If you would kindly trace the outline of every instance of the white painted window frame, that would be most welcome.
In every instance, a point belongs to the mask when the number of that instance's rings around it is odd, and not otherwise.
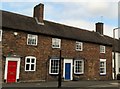
[[[37,46],[38,40],[38,36],[37,35],[29,34],[27,36],[27,45]],[[34,36],[33,37],[32,39],[36,39],[36,44],[30,44],[29,45],[28,40],[31,39],[30,35]]]
[[[52,48],[61,48],[61,39],[57,38],[52,38]],[[53,43],[57,43],[59,46],[60,47],[56,47],[53,45],[57,45]]]
[[[100,75],[106,75],[106,67],[107,69],[106,64],[106,59],[100,59],[100,62],[104,62],[104,70],[105,72],[104,73],[100,73]],[[100,68],[101,68],[101,67],[100,66]],[[102,66],[102,68],[103,68],[103,67]]]
[[[2,41],[2,29],[0,29],[0,41]]]
[[[106,47],[102,45],[100,45],[100,46],[100,53],[105,53],[106,49],[105,51]]]
[[[74,74],[80,74],[84,74],[84,60],[80,59],[82,60],[74,60]],[[78,72],[76,73],[76,63],[77,61],[81,61],[82,63],[82,67],[81,65],[82,69],[82,72]]]
[[[31,56],[27,56],[26,58],[25,56],[25,71],[36,71],[36,57]],[[29,64],[30,67],[29,70],[26,70],[26,65]],[[34,70],[31,70],[31,65],[34,64]],[[35,59],[34,63],[31,63],[31,59]],[[30,59],[30,63],[28,63],[27,62],[28,57]]]
[[[57,75],[59,72],[59,60],[61,59],[50,59],[49,66],[49,74]],[[58,72],[56,73],[51,73],[51,65],[52,67],[51,62],[53,60],[58,60]]]
[[[83,42],[76,41],[76,49],[75,47],[76,51],[83,51]],[[77,47],[78,46],[82,49],[78,49]]]

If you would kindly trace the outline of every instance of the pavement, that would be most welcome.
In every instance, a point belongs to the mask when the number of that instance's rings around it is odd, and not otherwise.
[[[65,88],[69,89],[67,88],[72,89],[120,89],[120,81],[115,80],[117,81],[112,80],[114,81],[66,81],[62,82],[62,86],[60,87],[63,89],[67,89]],[[2,85],[2,89],[37,89],[50,88],[54,89],[58,88],[58,83],[57,81],[54,81],[50,82],[43,82],[29,83],[8,83],[10,84],[4,83]]]

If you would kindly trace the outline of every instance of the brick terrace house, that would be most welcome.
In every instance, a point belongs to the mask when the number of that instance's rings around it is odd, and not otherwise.
[[[21,81],[19,82],[38,81],[46,81],[57,80],[59,68],[59,61],[60,51],[61,49],[62,61],[62,78],[65,80],[75,80],[73,79],[77,78],[80,80],[111,80],[112,78],[112,44],[103,33],[103,23],[99,22],[100,23],[96,23],[96,32],[93,32],[82,29],[53,22],[49,21],[43,19],[44,15],[43,13],[44,11],[44,4],[40,4],[34,7],[34,16],[30,17],[18,14],[5,11],[1,11],[2,13],[2,24],[0,32],[1,32],[2,50],[2,71],[3,69],[2,76],[2,80],[7,83],[12,82],[16,82]]]

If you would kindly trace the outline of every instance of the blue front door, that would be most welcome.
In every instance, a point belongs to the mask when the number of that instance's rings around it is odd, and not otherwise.
[[[71,73],[71,63],[65,63],[65,80],[70,80],[71,79],[71,75],[70,77]]]

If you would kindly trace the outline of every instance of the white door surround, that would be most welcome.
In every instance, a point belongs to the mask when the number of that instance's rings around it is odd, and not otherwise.
[[[66,63],[70,63],[71,66],[70,71],[71,71],[70,76],[70,80],[73,80],[73,59],[64,59],[63,70],[63,76],[65,79],[65,65]]]
[[[7,79],[7,75],[8,69],[8,62],[11,61],[16,61],[17,63],[16,78],[16,83],[18,78],[19,80],[20,68],[20,58],[10,57],[6,57],[5,70],[4,76],[4,80],[8,80]],[[8,81],[6,81],[6,82],[7,82]]]

